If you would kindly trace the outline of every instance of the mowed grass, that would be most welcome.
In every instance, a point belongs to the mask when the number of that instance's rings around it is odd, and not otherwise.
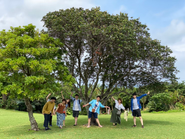
[[[137,128],[132,128],[133,123],[131,113],[129,113],[129,118],[127,122],[124,119],[122,114],[122,121],[121,119],[122,124],[114,127],[110,122],[110,115],[100,115],[99,118],[100,121],[103,126],[103,128],[93,126],[89,128],[87,128],[82,125],[87,123],[87,116],[79,115],[78,126],[74,127],[74,120],[72,116],[66,116],[66,125],[63,129],[59,129],[56,125],[56,116],[53,117],[53,126],[51,131],[45,131],[43,127],[43,123],[44,119],[42,114],[33,114],[38,123],[40,130],[36,132],[34,131],[29,131],[30,125],[27,112],[21,112],[12,110],[8,110],[0,109],[0,139],[117,139],[175,139],[185,139],[185,112],[165,113],[144,113],[142,114],[144,121],[145,128],[142,129],[138,118],[137,121]]]

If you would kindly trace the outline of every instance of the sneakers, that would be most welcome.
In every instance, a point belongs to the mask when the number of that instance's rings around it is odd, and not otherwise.
[[[46,127],[45,130],[52,130],[50,128]]]
[[[136,127],[136,125],[131,126],[134,127]],[[144,128],[144,125],[142,125],[142,128]]]
[[[72,125],[75,126],[77,126],[77,124]]]

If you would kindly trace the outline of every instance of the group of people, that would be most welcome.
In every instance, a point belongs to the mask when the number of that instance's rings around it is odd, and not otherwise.
[[[49,94],[46,98],[47,102],[44,106],[42,112],[42,113],[44,116],[44,124],[45,130],[50,130],[49,126],[47,125],[52,126],[52,116],[56,114],[57,116],[57,126],[62,129],[63,126],[65,126],[65,118],[67,115],[66,111],[69,106],[70,108],[70,99],[68,99],[66,100],[61,92],[63,98],[61,104],[60,102],[56,108],[55,105],[56,98],[52,96],[50,100],[49,98],[51,94]],[[92,116],[94,116],[99,127],[103,127],[102,126],[99,121],[98,116],[100,112],[100,108],[106,108],[110,109],[110,107],[102,105],[100,101],[101,100],[101,96],[97,96],[97,98],[82,106],[85,107],[89,105],[88,122],[87,128],[91,127],[90,126]],[[141,118],[141,113],[140,109],[142,108],[140,103],[140,99],[145,96],[149,94],[150,92],[146,93],[148,94],[144,94],[138,97],[137,98],[136,93],[133,94],[133,98],[131,100],[131,109],[134,123],[133,127],[136,127],[136,117],[139,117],[141,122],[142,128],[144,128],[143,121],[142,116]],[[112,122],[114,127],[115,126],[118,124],[121,124],[121,110],[125,111],[125,107],[123,106],[122,101],[119,97],[117,101],[113,96],[112,98],[115,102],[115,107],[112,112],[110,122]],[[81,110],[81,105],[82,100],[79,99],[79,95],[77,94],[76,93],[75,98],[72,97],[73,93],[72,93],[70,97],[73,102],[73,115],[75,122],[74,121],[74,126],[77,126],[77,124],[79,113]]]

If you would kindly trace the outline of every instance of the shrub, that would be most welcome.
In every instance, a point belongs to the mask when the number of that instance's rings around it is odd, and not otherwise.
[[[170,94],[166,93],[159,93],[161,94],[157,94],[151,97],[149,102],[147,106],[150,112],[153,111],[166,111],[170,109],[171,99]]]
[[[182,103],[178,102],[175,104],[176,107],[182,110],[185,110],[185,107]]]

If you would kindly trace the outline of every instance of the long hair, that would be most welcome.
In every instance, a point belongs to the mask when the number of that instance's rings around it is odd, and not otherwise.
[[[70,108],[70,99],[69,99],[69,102],[67,103],[69,108]],[[66,101],[67,102],[67,101]]]

